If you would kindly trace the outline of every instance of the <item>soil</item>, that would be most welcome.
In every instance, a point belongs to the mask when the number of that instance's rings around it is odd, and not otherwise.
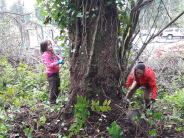
[[[111,105],[111,111],[105,112],[90,111],[90,115],[86,119],[85,123],[84,123],[82,128],[77,134],[72,136],[72,138],[80,138],[84,137],[89,138],[99,138],[103,137],[107,138],[111,138],[108,132],[107,127],[112,127],[111,125],[114,121],[120,126],[123,133],[121,137],[125,138],[147,138],[151,137],[158,138],[183,138],[184,134],[184,130],[179,132],[175,131],[174,127],[169,128],[165,127],[163,122],[155,120],[152,126],[150,124],[146,127],[142,127],[137,123],[127,118],[128,110],[123,108],[121,102],[115,103],[117,102],[111,102],[110,107]],[[12,122],[11,131],[5,137],[12,138],[26,138],[29,136],[25,134],[24,130],[27,126],[30,130],[32,125],[34,128],[31,134],[33,138],[56,138],[61,137],[68,136],[70,132],[68,130],[73,123],[74,120],[73,115],[70,115],[63,120],[63,108],[61,108],[60,112],[56,113],[50,110],[45,111],[43,106],[40,105],[38,111],[34,112],[28,107],[22,107],[20,113],[16,113],[16,119]],[[39,120],[40,117],[43,116],[43,111],[46,118],[46,123],[39,125],[35,120]],[[155,129],[157,134],[156,136],[150,136],[149,131]],[[140,112],[146,112],[145,109],[136,109]]]

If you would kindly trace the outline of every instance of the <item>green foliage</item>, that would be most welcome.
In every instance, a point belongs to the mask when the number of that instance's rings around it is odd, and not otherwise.
[[[29,138],[33,137],[32,134],[33,131],[37,130],[37,132],[40,131],[39,128],[34,128],[31,124],[35,122],[37,127],[43,124],[45,124],[46,120],[45,113],[46,108],[52,110],[59,109],[57,108],[53,109],[49,107],[47,103],[48,99],[48,84],[47,79],[45,73],[46,69],[44,65],[43,64],[39,64],[36,68],[32,68],[24,64],[20,63],[19,67],[15,68],[10,64],[7,61],[7,56],[3,56],[0,62],[0,70],[1,68],[0,77],[0,123],[0,130],[2,130],[0,133],[0,137],[4,137],[8,132],[10,128],[9,127],[10,125],[6,122],[11,123],[13,119],[17,119],[17,118],[16,114],[21,112],[22,113],[26,115],[30,114],[31,112],[35,112],[40,110],[40,109],[44,108],[44,110],[40,112],[41,116],[41,117],[33,120],[29,120],[25,123],[26,122],[22,122],[22,126],[21,127],[24,132]],[[59,98],[58,97],[58,102],[62,102],[63,100],[67,98],[67,92],[69,88],[69,74],[68,67],[64,65],[61,69],[62,73],[60,73],[61,81],[61,86],[60,88],[63,92]],[[25,110],[23,110],[25,112],[19,111],[23,109],[20,107],[23,106],[30,107]],[[16,134],[17,136],[20,134]],[[41,103],[43,104],[38,104]]]
[[[122,137],[121,137],[123,133],[123,131],[122,131],[120,126],[118,126],[116,122],[114,122],[110,125],[113,126],[111,128],[107,127],[108,132],[111,136],[111,138],[124,138]]]
[[[182,108],[180,109],[184,109],[184,101],[183,103],[184,99],[184,89],[182,89],[180,90],[175,92],[175,94],[169,96],[168,94],[165,94],[163,98],[163,101],[167,103],[169,103],[173,105],[173,107],[175,107],[179,109]]]
[[[39,121],[38,125],[41,125],[45,123],[46,121],[46,120],[45,116],[42,116]]]
[[[162,112],[158,113],[154,113],[154,117],[158,119],[159,120],[161,120],[162,116],[161,117],[162,113]]]
[[[109,105],[111,101],[109,100],[110,101],[105,100],[103,104],[103,106],[99,106],[99,101],[98,101],[95,103],[92,99],[92,107],[91,108],[93,112],[95,109],[96,109],[99,113],[101,109],[102,112],[104,112],[112,109],[111,108]]]
[[[155,130],[154,129],[150,131],[149,130],[149,134],[153,136],[156,136],[157,134]]]
[[[78,101],[76,105],[75,106],[75,111],[74,115],[75,119],[74,122],[76,123],[74,123],[70,126],[69,131],[71,131],[68,137],[70,138],[71,136],[76,135],[77,135],[77,134],[80,130],[84,124],[87,116],[91,114],[90,113],[87,108],[88,108],[88,105],[90,101],[88,100],[87,102],[86,97],[84,99],[83,96],[77,96],[77,101]],[[110,101],[105,100],[103,103],[103,106],[99,106],[99,101],[95,102],[92,99],[92,104],[91,108],[93,112],[96,109],[99,113],[100,111],[104,112],[110,110],[111,110],[110,106],[109,106],[111,101],[109,100]]]
[[[75,106],[75,112],[74,116],[75,118],[74,122],[76,122],[70,126],[69,131],[73,131],[71,132],[70,133],[68,137],[70,138],[74,133],[75,135],[80,131],[80,127],[81,129],[83,125],[85,122],[85,118],[86,120],[87,115],[90,115],[90,113],[87,108],[88,103],[89,105],[89,99],[87,102],[85,97],[84,99],[82,96],[78,96],[77,98],[78,100],[77,104]]]

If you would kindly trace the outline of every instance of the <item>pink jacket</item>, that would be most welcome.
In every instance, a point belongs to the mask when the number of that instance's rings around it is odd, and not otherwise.
[[[61,59],[59,57],[54,55],[50,52],[46,52],[48,51],[44,52],[44,54],[42,56],[42,60],[46,66],[47,70],[47,73],[58,73],[59,71],[59,64],[56,62]]]

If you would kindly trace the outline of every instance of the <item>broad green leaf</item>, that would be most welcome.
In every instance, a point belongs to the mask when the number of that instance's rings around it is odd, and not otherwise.
[[[152,115],[152,111],[149,109],[148,108],[146,113],[149,113],[147,114]]]
[[[77,130],[79,133],[80,128],[79,124],[78,126],[77,124]]]
[[[75,128],[74,133],[75,131],[75,135],[77,135],[77,130]]]
[[[84,103],[86,103],[86,96],[84,99]]]
[[[82,120],[79,121],[80,128],[81,128],[83,124]]]
[[[89,110],[87,114],[90,115],[90,114]]]
[[[89,99],[86,104],[88,105],[89,103]]]
[[[86,117],[84,116],[82,116],[82,121],[85,122]]]
[[[107,99],[103,102],[103,106],[105,106],[107,103]]]
[[[113,133],[113,128],[109,128],[108,132],[111,136]]]
[[[150,131],[149,130],[149,134],[155,136],[157,135],[156,131],[154,129]]]
[[[68,137],[69,138],[73,135],[73,131],[72,133],[71,131]]]
[[[100,109],[103,113],[105,111],[102,105],[101,107],[100,105]]]
[[[110,112],[111,108],[110,105],[109,107],[108,105],[107,108]]]
[[[46,119],[45,116],[42,116],[40,119],[41,122],[44,123],[45,123]]]
[[[71,52],[74,53],[75,53],[75,49],[72,49]]]
[[[111,101],[110,99],[107,103],[108,106],[111,102]]]
[[[79,118],[77,118],[73,121],[75,122],[79,122]]]
[[[99,113],[100,111],[100,109],[97,105],[96,109]]]
[[[103,106],[104,111],[108,111],[106,106]]]
[[[97,15],[93,14],[92,17],[95,17]]]
[[[84,116],[80,113],[77,114],[73,117],[78,116],[76,117],[80,117]]]
[[[95,110],[94,107],[95,106],[91,107],[91,110],[94,111]]]
[[[149,122],[152,127],[153,124],[153,120],[149,119]]]
[[[140,118],[145,118],[145,114],[143,112]]]
[[[117,128],[117,123],[115,122],[114,122],[110,125],[115,128],[116,126]]]
[[[83,17],[82,13],[78,13],[77,16],[78,17]]]
[[[82,95],[81,98],[82,103],[84,100]]]
[[[70,128],[73,128],[77,126],[77,124],[75,123],[71,125]]]
[[[162,116],[160,115],[163,113],[159,112],[161,113],[154,113],[154,117],[158,119],[159,120],[160,120]]]
[[[28,134],[29,128],[27,128],[23,130],[25,134]]]

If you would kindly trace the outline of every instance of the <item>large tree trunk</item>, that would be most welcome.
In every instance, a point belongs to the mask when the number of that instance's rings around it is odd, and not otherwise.
[[[82,0],[77,0],[77,5],[78,11],[80,6],[88,4],[86,7],[82,6],[83,13],[89,12],[89,18],[85,18],[86,15],[84,13],[83,18],[77,18],[73,24],[69,32],[70,39],[72,43],[70,51],[70,60],[71,64],[70,71],[71,79],[70,96],[70,100],[67,107],[69,107],[77,102],[77,95],[81,95],[88,99],[92,99],[101,103],[106,99],[104,94],[113,100],[117,100],[116,92],[117,92],[119,78],[120,76],[120,66],[118,65],[117,52],[118,25],[117,16],[117,11],[115,3],[115,0],[108,6],[107,5],[108,1],[109,2],[113,0],[94,0],[93,3],[88,3],[92,1],[84,0],[82,3]],[[68,113],[72,110],[66,110]]]

